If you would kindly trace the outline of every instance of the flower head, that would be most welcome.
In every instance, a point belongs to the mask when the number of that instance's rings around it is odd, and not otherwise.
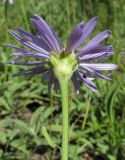
[[[15,29],[20,33],[18,34],[10,30],[9,29],[9,33],[16,39],[26,47],[29,49],[22,48],[12,45],[8,44],[6,45],[14,49],[17,51],[11,55],[16,59],[8,64],[12,64],[26,66],[35,66],[31,68],[17,73],[16,72],[15,76],[25,75],[29,75],[42,74],[42,78],[48,81],[48,88],[50,92],[53,83],[58,90],[59,88],[59,78],[67,78],[68,80],[71,78],[75,89],[78,94],[80,89],[79,84],[79,80],[82,82],[92,90],[96,92],[97,88],[93,81],[95,76],[102,79],[110,80],[111,78],[105,76],[100,73],[100,71],[113,70],[117,68],[117,65],[113,64],[106,64],[96,63],[97,60],[107,57],[113,54],[113,49],[112,45],[108,45],[108,46],[101,44],[102,41],[111,35],[111,32],[108,30],[102,32],[98,34],[87,43],[85,45],[84,43],[94,29],[98,20],[98,17],[95,17],[89,20],[87,24],[82,21],[73,29],[70,35],[65,48],[60,41],[60,40],[54,30],[49,26],[47,24],[40,16],[34,15],[32,19],[31,18],[33,25],[39,33],[38,37],[20,28]],[[29,58],[30,57],[35,58],[37,61],[25,61],[23,62],[20,60]],[[84,46],[80,46],[84,44]]]

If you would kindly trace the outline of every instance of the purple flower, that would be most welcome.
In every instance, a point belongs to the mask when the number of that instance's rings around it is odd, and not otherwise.
[[[66,48],[63,46],[54,30],[49,26],[47,24],[40,16],[34,15],[32,19],[31,18],[33,25],[39,33],[38,37],[20,28],[15,29],[20,33],[18,34],[10,30],[9,29],[9,33],[16,39],[26,47],[29,49],[20,48],[16,46],[8,44],[6,45],[16,50],[17,51],[11,55],[16,59],[8,64],[12,64],[26,66],[33,66],[35,67],[16,73],[15,76],[26,75],[30,75],[32,76],[36,74],[42,74],[42,78],[48,81],[48,90],[50,91],[53,84],[54,84],[55,88],[59,89],[59,85],[58,76],[55,72],[53,63],[51,63],[54,55],[54,57],[58,57],[59,60],[65,58],[71,54],[75,57],[74,61],[75,65],[75,68],[72,73],[70,77],[73,83],[75,89],[78,94],[80,89],[79,85],[79,81],[83,82],[87,86],[92,90],[96,92],[97,88],[93,81],[95,76],[102,79],[111,80],[111,78],[105,76],[100,73],[100,71],[110,70],[109,71],[116,69],[118,65],[112,64],[105,64],[95,63],[99,59],[105,58],[113,54],[113,49],[112,45],[108,45],[108,46],[101,44],[102,41],[111,35],[111,31],[107,30],[100,33],[93,38],[87,43],[85,44],[84,43],[94,29],[98,20],[98,17],[95,17],[88,21],[87,25],[83,21],[78,24],[72,31],[67,42]],[[29,58],[30,57],[35,58],[37,61],[25,61],[23,62],[20,60]],[[80,46],[84,44],[84,45],[85,46]]]

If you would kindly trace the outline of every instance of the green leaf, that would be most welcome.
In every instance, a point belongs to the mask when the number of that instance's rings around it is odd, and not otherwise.
[[[17,119],[13,119],[12,122],[17,126],[15,127],[19,128],[21,132],[25,134],[29,134],[33,135],[32,129],[28,127],[28,125],[22,121]]]
[[[62,125],[61,125],[55,124],[57,125],[50,125],[46,128],[50,131],[53,132],[62,132]]]
[[[1,131],[0,132],[0,143],[1,143],[5,144],[7,140],[7,134]]]
[[[57,147],[56,146],[56,145],[51,138],[48,133],[45,127],[42,127],[42,133],[44,136],[49,145],[53,148]]]
[[[2,148],[1,150],[0,148],[0,158],[2,158],[3,152]]]
[[[40,118],[43,113],[44,113],[45,107],[41,107],[39,108],[33,113],[29,123],[30,127],[31,127],[35,130],[36,134],[39,130],[41,125],[42,125],[40,121]]]
[[[28,152],[26,148],[27,147],[25,139],[16,139],[18,140],[13,140],[10,144],[10,145],[18,150],[19,150],[27,154]]]
[[[109,146],[105,144],[101,143],[97,143],[97,147],[98,146],[100,151],[104,154],[106,154],[109,148]]]

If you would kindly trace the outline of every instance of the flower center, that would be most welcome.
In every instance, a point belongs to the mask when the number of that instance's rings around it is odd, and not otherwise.
[[[51,59],[50,57],[50,62],[53,67],[54,72],[56,77],[57,77],[58,81],[60,79],[65,79],[63,80],[67,79],[68,81],[71,77],[74,71],[77,70],[78,66],[77,64],[77,60],[74,53],[73,52],[69,54],[65,54],[63,51],[61,54],[52,54]]]

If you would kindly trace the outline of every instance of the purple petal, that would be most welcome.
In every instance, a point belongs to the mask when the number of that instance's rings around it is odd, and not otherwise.
[[[19,53],[14,53],[10,55],[12,56],[16,59],[14,60],[19,60],[23,58],[33,57],[34,58],[38,58],[43,60],[46,59],[44,60],[49,59],[49,56],[45,55],[41,53],[34,53],[28,52],[30,53],[21,53],[17,52]]]
[[[7,62],[7,64],[11,64],[18,65],[26,66],[39,65],[43,63],[41,61],[29,62],[17,62],[13,61],[11,62]]]
[[[53,34],[55,37],[57,41],[61,51],[63,48],[63,46],[57,34],[51,26],[51,32],[52,30]]]
[[[31,54],[33,53],[27,53],[29,54],[23,54],[18,56],[17,55],[18,59],[24,58],[31,57],[42,59],[49,59],[49,56],[39,53]]]
[[[81,74],[83,73],[77,72],[77,77],[88,87],[92,90],[92,91],[97,92],[97,88],[95,84],[91,81],[91,79],[87,77],[85,79],[84,76]]]
[[[107,30],[105,31],[104,31],[95,36],[92,40],[87,43],[87,45],[86,45],[81,49],[85,49],[83,50],[90,48],[88,47],[92,47],[98,44],[105,39],[111,35],[111,31]]]
[[[34,26],[38,31],[40,35],[40,37],[49,47],[51,51],[54,51],[55,50],[54,45],[51,41],[49,37],[48,38],[47,34],[44,33],[40,25],[39,26],[39,22],[38,24],[34,19],[31,19]]]
[[[19,33],[23,35],[27,38],[32,41],[34,38],[34,40],[38,38],[34,36],[34,35],[23,29],[18,27],[16,27],[16,29]]]
[[[59,81],[57,80],[55,80],[55,86],[54,86],[57,91],[61,90],[60,89]]]
[[[82,62],[79,66],[87,67],[94,70],[113,70],[117,69],[118,66],[114,64],[96,64],[92,63],[86,64],[88,63],[83,63],[82,65]]]
[[[113,48],[112,45],[107,46],[101,45],[95,45],[97,46],[90,47],[87,49],[83,49],[75,53],[77,56],[82,56],[90,54],[94,54],[102,52],[113,52]]]
[[[50,37],[49,38],[48,34],[45,33],[41,27],[41,26],[36,20],[32,19],[31,19],[34,26],[38,31],[40,35],[41,39],[43,39],[43,40],[49,47],[49,49],[50,47],[52,51],[56,52],[56,49],[54,44]]]
[[[19,72],[16,73],[12,76],[16,76],[29,75],[33,75],[43,73],[48,70],[43,66],[39,66],[37,67],[36,67],[26,70]]]
[[[107,80],[112,80],[112,79],[103,75],[98,72],[96,72],[96,71],[84,66],[85,67],[79,67],[86,71],[90,73],[99,78]]]
[[[48,93],[50,93],[53,85],[55,81],[54,75],[52,71],[50,77],[48,84]]]
[[[82,36],[82,32],[84,24],[83,20],[82,22],[79,23],[72,31],[69,37],[67,44],[66,51],[74,50],[73,49],[73,48],[75,44],[80,38]]]
[[[29,41],[28,41],[25,39],[21,37],[14,32],[13,31],[9,31],[9,32],[13,37],[26,46],[40,52],[44,54],[49,55],[49,53],[45,50],[41,48],[33,43]]]
[[[57,81],[54,76],[54,74],[52,70],[49,70],[43,74],[42,79],[49,81],[48,82],[48,93],[50,93],[52,88],[52,85],[57,83],[55,82]]]
[[[98,17],[95,17],[90,20],[89,21],[85,26],[82,31],[82,35],[78,41],[76,42],[72,48],[74,50],[80,46],[88,37],[94,29],[98,20]]]
[[[47,81],[50,79],[52,71],[50,70],[46,72],[42,75],[42,79],[44,80],[48,80]]]
[[[30,52],[22,48],[20,48],[16,46],[9,44],[5,44],[5,46],[7,46],[11,48],[13,48],[20,52],[25,53],[27,53]]]
[[[99,59],[105,58],[113,54],[111,53],[113,52],[101,52],[99,53],[86,55],[80,58],[79,58],[81,62],[92,61],[90,60]]]
[[[50,45],[53,45],[53,48],[55,52],[59,53],[60,51],[60,47],[56,38],[50,28],[47,24],[42,18],[37,15],[34,15],[32,20],[35,22],[35,28],[37,25],[37,29],[41,32],[40,33],[48,36],[47,37],[48,41],[52,44]]]
[[[35,44],[44,49],[44,50],[51,51],[50,47],[44,42],[44,40],[37,37],[30,33],[25,30],[18,27],[16,28],[18,32],[27,38]]]
[[[13,57],[17,57],[15,58],[22,56],[22,55],[26,55],[26,54],[18,52],[15,52],[10,55]]]
[[[77,76],[74,74],[76,73],[74,73],[71,79],[72,79],[72,80],[76,93],[79,94],[80,90],[80,86],[78,80],[77,81]]]

